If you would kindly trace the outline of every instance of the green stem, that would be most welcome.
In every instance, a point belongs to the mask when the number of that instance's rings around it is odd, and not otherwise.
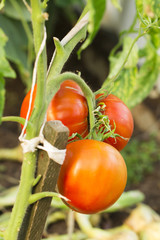
[[[23,125],[25,124],[25,119],[21,117],[15,116],[4,116],[6,117],[2,117],[1,120],[3,122],[12,121],[10,122],[15,122],[19,123]],[[28,127],[32,128],[30,127],[32,126],[30,122],[28,122]]]
[[[37,70],[37,92],[34,107],[34,109],[30,118],[30,123],[32,124],[32,128],[28,128],[26,138],[29,139],[36,137],[39,133],[40,128],[44,120],[45,113],[48,105],[53,96],[56,92],[60,83],[66,79],[71,78],[78,82],[87,97],[88,103],[90,110],[93,110],[94,97],[91,91],[86,84],[82,83],[82,79],[78,76],[74,74],[66,74],[58,76],[57,79],[53,78],[50,74],[50,81],[48,81],[47,87],[48,93],[51,95],[46,94],[45,84],[46,80],[46,69],[47,65],[46,54],[46,47],[42,53],[39,59]],[[24,218],[29,202],[33,185],[36,166],[36,162],[37,156],[36,152],[29,152],[24,155],[24,160],[23,160],[21,176],[18,194],[12,212],[8,227],[5,233],[5,240],[17,240],[18,234]],[[44,20],[42,15],[41,4],[41,0],[31,0],[32,14],[32,20],[34,41],[36,56],[39,51],[44,35]],[[65,48],[66,54],[65,60],[68,58],[75,45],[84,37],[86,32],[86,28],[84,27],[80,31],[78,30],[75,36],[72,36],[69,40],[69,42],[65,44]],[[90,112],[91,123],[93,126],[94,118]],[[64,63],[64,61],[60,61],[61,66],[57,73],[58,73]],[[16,120],[21,121],[20,118],[15,119]],[[47,98],[47,104],[45,99]],[[3,119],[4,121],[8,119]],[[49,88],[52,87],[52,89]]]
[[[37,90],[33,113],[30,118],[30,120],[33,124],[33,128],[31,132],[29,132],[29,136],[33,137],[34,136],[39,134],[39,131],[44,118],[44,114],[42,114],[44,106],[45,98],[45,85],[46,79],[47,65],[46,50],[46,46],[39,58],[37,69]],[[41,6],[41,1],[39,0],[31,0],[32,14],[32,22],[33,32],[35,51],[36,55],[36,57],[38,53],[42,43],[44,37],[44,33],[45,23],[44,25],[45,20],[43,17]],[[37,121],[38,118],[38,123]]]
[[[22,222],[28,206],[29,204],[29,200],[31,193],[32,187],[34,180],[34,176],[36,164],[36,153],[33,153],[29,152],[24,155],[24,159],[22,167],[22,171],[21,176],[19,190],[17,195],[15,204],[14,205],[9,223],[4,236],[5,236],[5,240],[17,240],[18,235]]]
[[[9,122],[7,121],[15,122],[19,123],[24,126],[26,120],[24,118],[16,116],[4,116],[6,117],[2,117],[1,120],[3,122]],[[32,123],[29,121],[28,121],[27,125],[27,129],[28,131],[32,131],[33,127]]]
[[[62,74],[57,76],[57,77],[50,79],[50,80],[47,84],[46,95],[47,93],[47,106],[48,106],[51,100],[55,94],[59,89],[61,83],[66,80],[69,79],[71,79],[77,83],[81,88],[86,98],[88,106],[89,112],[90,125],[90,129],[92,129],[94,126],[95,122],[95,118],[93,113],[95,106],[95,99],[94,95],[92,91],[89,87],[81,77],[73,73],[69,72],[66,72]]]
[[[59,194],[55,192],[39,192],[41,193],[36,193],[31,195],[29,199],[29,204],[32,204],[44,198],[49,197],[55,197],[59,196]]]
[[[8,227],[5,233],[5,240],[17,240],[18,234],[23,221],[27,208],[29,205],[29,200],[31,193],[33,185],[35,173],[37,156],[36,150],[34,153],[30,152],[24,154],[24,160],[23,160],[21,176],[18,194],[12,212]],[[30,119],[32,123],[32,128],[27,128],[27,134],[26,138],[29,139],[36,137],[39,133],[39,129],[43,121],[44,120],[39,118],[40,115],[44,106],[45,94],[45,87],[46,69],[47,65],[46,52],[45,48],[39,58],[37,69],[37,92],[35,102],[35,107]],[[38,54],[40,47],[44,37],[44,20],[42,16],[41,4],[41,0],[31,0],[32,14],[32,18],[33,32],[35,49],[36,55]]]

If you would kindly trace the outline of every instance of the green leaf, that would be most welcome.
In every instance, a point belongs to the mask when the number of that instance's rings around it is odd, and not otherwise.
[[[122,9],[120,2],[120,0],[111,0],[113,5],[119,10],[121,11]]]
[[[132,68],[128,69],[123,69],[120,74],[113,87],[112,92],[114,94],[124,101],[129,108],[133,107],[137,104],[141,102],[149,93],[153,87],[158,77],[159,72],[160,68],[160,58],[158,54],[157,53],[156,49],[151,42],[149,37],[145,47],[139,51],[139,55],[141,59],[142,58],[144,62],[139,68],[136,66]]]
[[[21,20],[22,16],[21,17],[21,13],[23,13],[23,18],[27,21],[31,21],[31,15],[28,10],[24,4],[22,0],[7,0],[5,4],[5,6],[3,10],[3,13],[7,16],[17,20]],[[19,8],[20,10],[20,11],[18,10]],[[17,7],[18,5],[18,9]]]
[[[81,51],[82,51],[88,47],[92,42],[100,26],[101,21],[105,12],[106,6],[106,0],[88,0],[87,6],[89,10],[89,16],[88,33],[89,33],[88,37],[81,47],[78,53],[80,56]]]
[[[7,41],[5,49],[6,53],[6,57],[12,62],[15,63],[22,78],[26,84],[30,85],[31,68],[31,64],[29,60],[27,50],[28,40],[23,27],[20,21],[15,20],[7,18],[7,17],[1,14],[0,17],[0,26],[8,37],[8,41]]]
[[[9,63],[6,58],[6,54],[4,48],[6,44],[7,40],[7,38],[3,31],[2,30],[1,28],[0,30],[0,74],[2,77],[6,77],[15,78],[16,75],[12,68],[11,68]]]
[[[108,77],[110,79],[118,73],[121,68],[121,67],[125,60],[127,55],[134,40],[130,37],[129,38],[128,36],[123,39],[123,46],[122,51],[117,53],[118,54],[112,55],[109,57],[110,63],[110,73]],[[131,51],[127,61],[125,65],[125,68],[131,68],[136,66],[138,62],[138,48],[136,44],[135,44]]]
[[[12,68],[10,66],[9,62],[7,61],[4,49],[5,46],[7,41],[7,37],[6,36],[2,30],[1,28],[0,31],[0,121],[1,123],[1,119],[4,107],[5,97],[4,81],[4,77],[8,77],[12,78],[16,77],[16,75]]]

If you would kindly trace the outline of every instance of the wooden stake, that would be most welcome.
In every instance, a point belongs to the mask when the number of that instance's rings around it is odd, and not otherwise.
[[[51,197],[46,197],[29,206],[24,219],[18,238],[18,240],[41,240],[46,220],[50,207],[52,199]],[[47,152],[40,150],[38,156],[36,176],[41,175],[41,178],[37,185],[33,188],[33,193],[45,192],[43,191],[51,192],[55,191],[55,189],[61,165],[60,165],[53,160],[49,158]],[[65,149],[68,139],[69,132],[68,128],[63,125],[60,121],[50,121],[45,124],[43,132],[44,137],[48,142],[54,146],[59,149]]]

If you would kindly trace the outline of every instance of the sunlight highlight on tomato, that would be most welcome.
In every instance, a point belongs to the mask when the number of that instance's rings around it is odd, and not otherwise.
[[[60,193],[64,196],[70,200],[66,201],[62,200],[72,209],[78,212],[88,214],[95,213],[104,210],[110,206],[119,198],[123,191],[126,185],[127,177],[127,171],[126,166],[124,160],[119,151],[110,145],[106,143],[95,140],[81,140],[67,144],[66,156],[59,175],[58,182],[58,188]]]

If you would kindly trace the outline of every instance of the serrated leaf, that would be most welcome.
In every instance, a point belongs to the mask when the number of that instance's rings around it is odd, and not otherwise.
[[[118,73],[127,56],[131,46],[134,40],[130,37],[125,37],[123,40],[123,44],[122,51],[117,53],[116,55],[112,56],[112,54],[109,58],[110,62],[110,73],[108,77],[110,79]],[[136,44],[135,44],[131,51],[127,61],[124,67],[127,68],[131,68],[136,66],[138,62],[138,48]]]
[[[14,1],[12,0],[7,0],[5,3],[5,8],[4,6],[3,12],[5,15],[9,17],[17,20],[21,20],[22,16],[23,13],[23,18],[27,21],[31,21],[31,15],[30,13],[24,4],[22,0],[16,0],[14,4]],[[17,7],[18,5],[18,9]]]
[[[121,3],[120,5],[120,0],[111,0],[113,5],[120,11],[122,10]]]
[[[112,93],[118,97],[123,101],[124,101],[127,106],[130,107],[134,104],[133,103],[129,101],[134,101],[134,99],[131,99],[132,93],[133,95],[133,90],[135,87],[135,83],[137,72],[137,67],[133,67],[135,68],[128,69],[124,69],[120,74],[118,78],[114,84],[114,86],[112,90]]]
[[[89,16],[88,33],[89,33],[88,37],[81,47],[79,51],[79,55],[80,54],[82,50],[86,49],[92,42],[100,26],[100,24],[106,9],[106,0],[88,0],[87,7],[88,5],[89,12]]]
[[[144,63],[140,66],[140,68],[136,67],[129,69],[123,69],[123,70],[116,81],[112,90],[113,95],[114,94],[124,101],[129,108],[133,107],[142,101],[146,97],[147,97],[149,93],[153,87],[158,77],[159,72],[160,68],[160,58],[157,53],[156,50],[149,40],[148,41],[144,49],[140,51],[140,53],[141,57],[145,58],[145,59]]]

